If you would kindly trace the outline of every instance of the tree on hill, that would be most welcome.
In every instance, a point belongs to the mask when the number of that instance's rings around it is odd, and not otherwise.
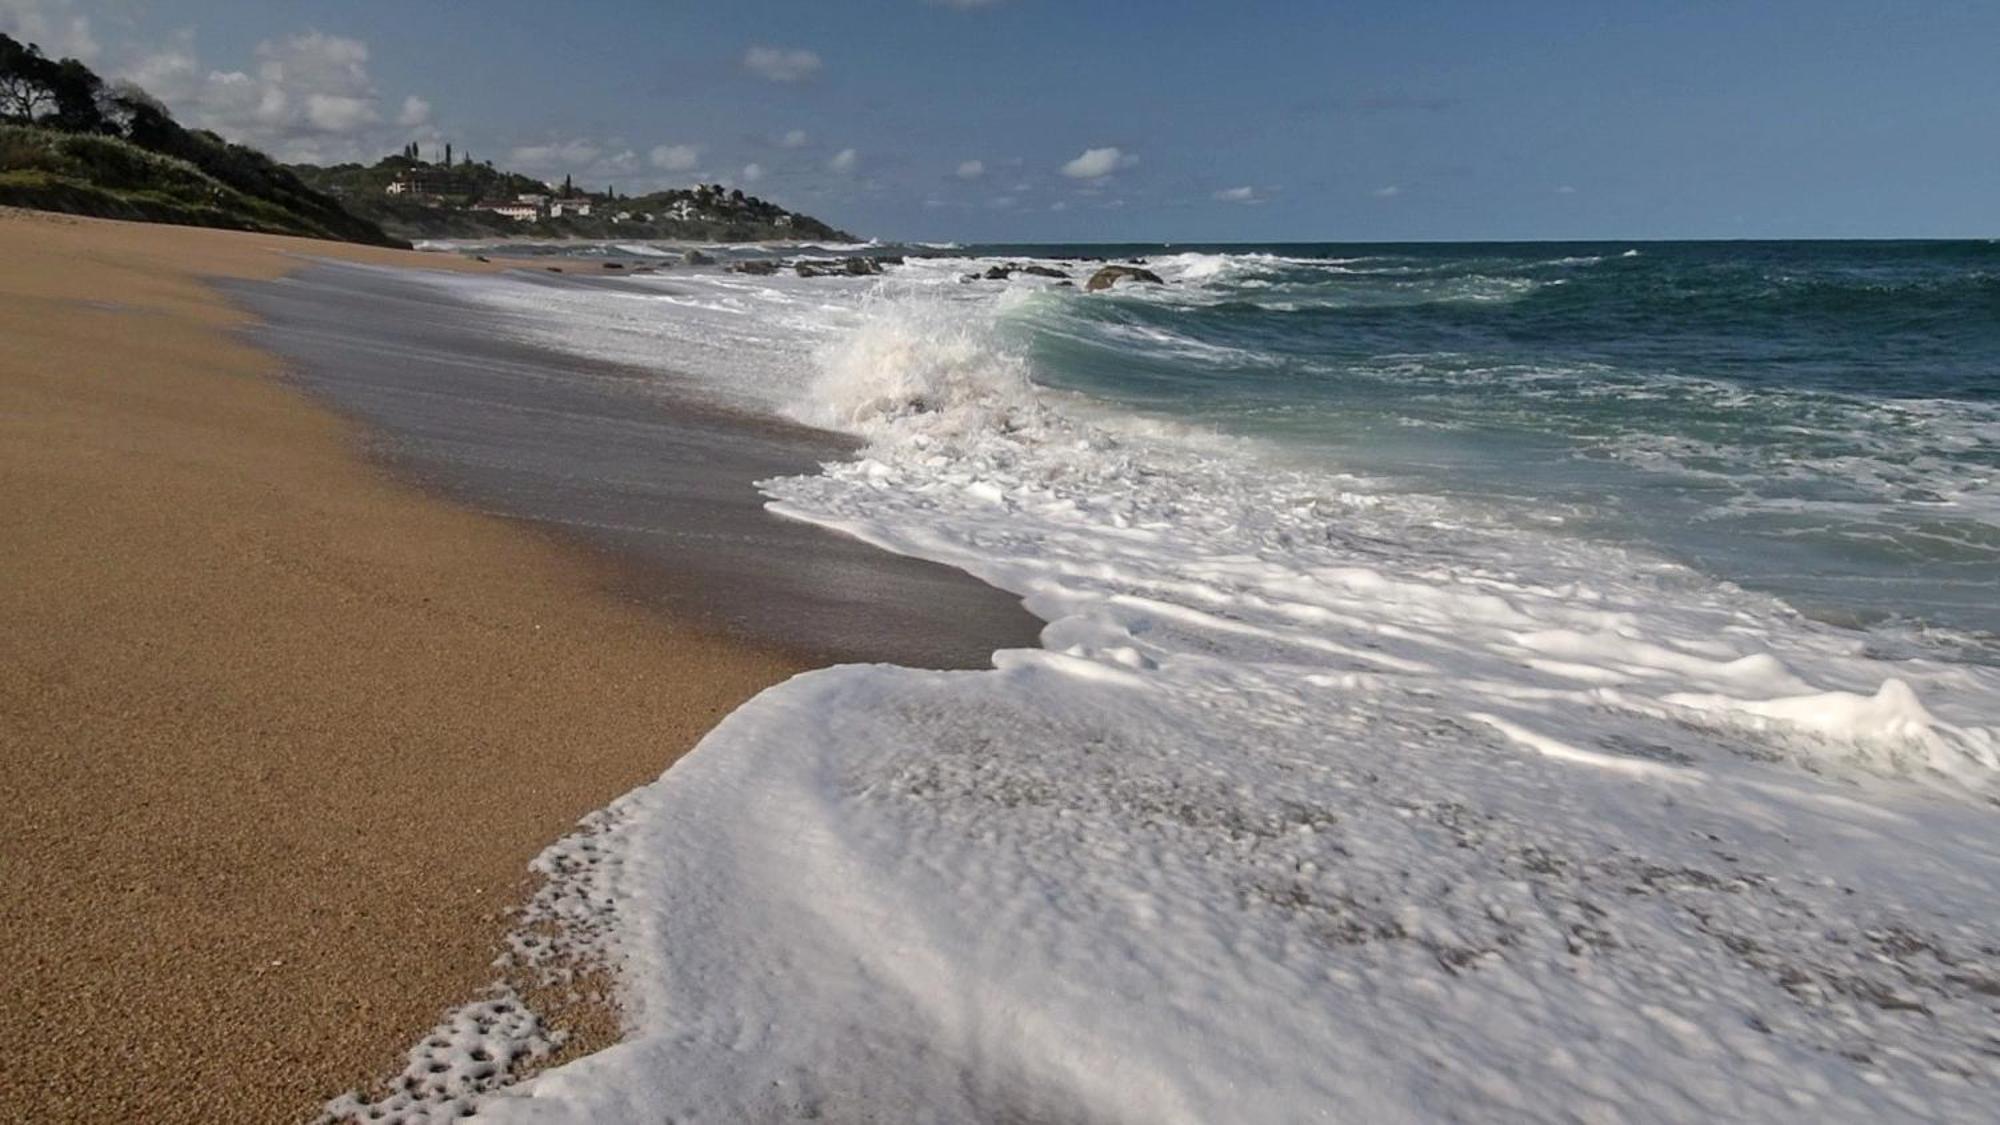
[[[10,200],[29,206],[294,232],[376,243],[394,242],[380,228],[347,212],[338,202],[307,187],[296,175],[255,150],[226,141],[211,131],[184,129],[163,104],[127,82],[109,86],[78,59],[48,60],[39,49],[0,33],[0,122],[16,128],[14,168],[0,168]]]
[[[0,120],[21,124],[35,124],[71,132],[106,132],[103,102],[108,98],[101,79],[76,59],[49,60],[36,45],[22,43],[0,34]]]

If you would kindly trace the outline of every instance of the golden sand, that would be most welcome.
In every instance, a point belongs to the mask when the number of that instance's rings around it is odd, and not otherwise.
[[[0,1120],[270,1122],[312,1117],[322,1100],[397,1067],[402,1049],[485,983],[529,859],[583,815],[653,777],[745,697],[799,669],[798,660],[701,633],[618,600],[607,572],[520,526],[461,511],[388,479],[361,457],[353,429],[271,378],[274,362],[228,335],[240,318],[200,283],[203,276],[275,277],[310,255],[443,268],[492,268],[453,259],[288,238],[10,212],[0,215],[0,951]]]

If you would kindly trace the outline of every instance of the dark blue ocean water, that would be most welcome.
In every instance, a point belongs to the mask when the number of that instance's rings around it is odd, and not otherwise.
[[[1702,243],[973,247],[980,256],[1143,258],[1172,284],[1115,289],[1112,300],[1048,300],[1018,320],[1040,381],[1223,432],[1265,438],[1298,457],[1327,461],[1394,486],[1439,494],[1557,532],[1615,539],[1782,598],[1806,614],[1983,661],[2000,660],[2000,245],[1988,242],[1738,242]]]

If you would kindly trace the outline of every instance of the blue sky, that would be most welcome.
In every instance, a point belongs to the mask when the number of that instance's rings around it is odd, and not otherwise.
[[[979,240],[1286,240],[2000,236],[2000,3],[1692,2],[1197,3],[1180,0],[721,0],[270,3],[247,0],[0,0],[0,27],[143,83],[189,119],[289,158],[377,156],[419,137],[542,176],[631,191],[703,180],[730,183],[862,233],[899,238]]]

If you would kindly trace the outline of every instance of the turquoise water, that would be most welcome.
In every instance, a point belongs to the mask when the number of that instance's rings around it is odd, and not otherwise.
[[[1888,654],[1910,645],[1984,662],[2000,662],[2000,245],[1985,242],[1799,243],[977,247],[981,257],[1141,256],[1173,284],[1117,288],[1111,300],[1078,300],[1053,290],[1014,319],[1040,381],[1170,418],[1269,441],[1291,456],[1328,462],[1394,487],[1450,496],[1504,520],[1631,544],[1782,599],[1812,617],[1868,629],[1869,643]]]

